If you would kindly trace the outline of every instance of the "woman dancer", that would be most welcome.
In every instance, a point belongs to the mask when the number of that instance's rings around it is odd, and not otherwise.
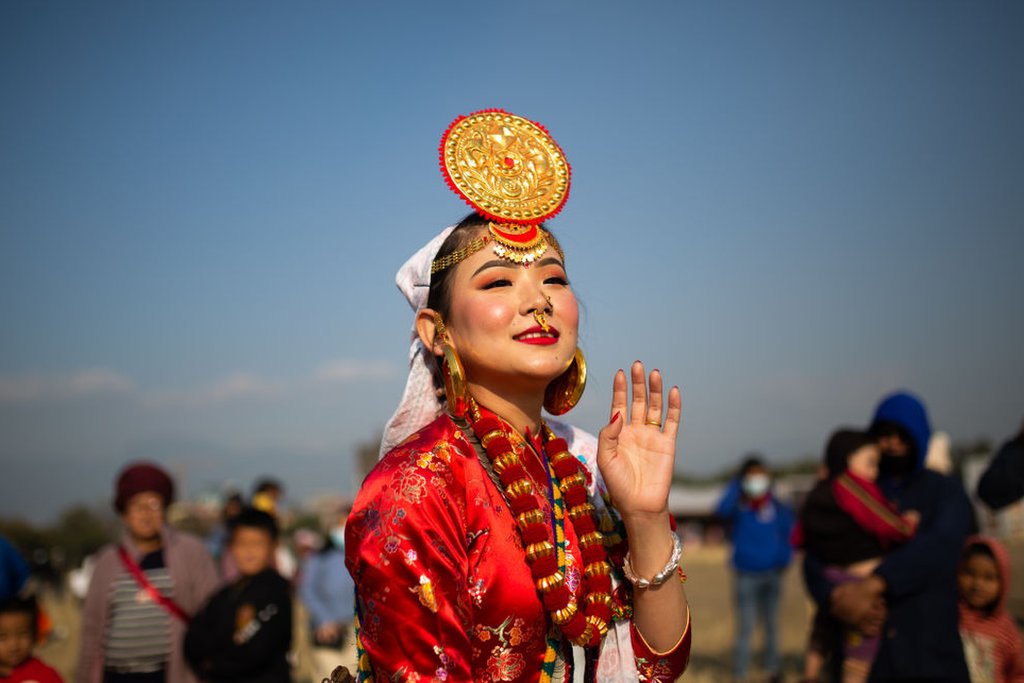
[[[360,680],[571,681],[575,673],[597,681],[673,681],[684,671],[690,648],[689,615],[679,563],[681,548],[667,510],[681,406],[679,389],[665,390],[658,370],[647,376],[641,362],[615,374],[609,420],[597,438],[542,417],[542,405],[551,414],[564,414],[579,400],[587,373],[577,342],[578,310],[560,246],[540,222],[560,211],[569,190],[569,168],[558,147],[541,126],[503,111],[485,111],[457,119],[442,138],[441,161],[448,183],[476,209],[464,221],[438,235],[401,268],[397,281],[416,312],[410,377],[400,406],[386,429],[381,461],[365,480],[346,528],[346,562],[358,589]]]

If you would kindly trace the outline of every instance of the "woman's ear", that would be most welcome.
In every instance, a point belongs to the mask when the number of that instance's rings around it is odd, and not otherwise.
[[[433,355],[437,356],[443,354],[442,345],[443,341],[437,331],[436,318],[436,313],[433,309],[425,308],[417,312],[415,322],[415,328],[420,339],[426,348],[430,350]]]

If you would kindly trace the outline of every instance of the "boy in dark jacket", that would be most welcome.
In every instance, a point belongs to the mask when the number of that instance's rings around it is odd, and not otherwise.
[[[240,573],[240,577],[216,593],[190,623],[184,645],[185,657],[199,678],[209,683],[289,683],[290,675],[287,654],[292,638],[292,603],[289,584],[273,568],[273,558],[278,536],[278,527],[273,517],[265,512],[250,508],[233,518],[229,530],[229,550]]]

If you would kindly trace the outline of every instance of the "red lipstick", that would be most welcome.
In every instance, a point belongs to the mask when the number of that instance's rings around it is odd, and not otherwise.
[[[559,336],[558,330],[551,325],[546,332],[541,326],[534,326],[514,336],[514,340],[524,343],[536,345],[551,345],[557,343]]]

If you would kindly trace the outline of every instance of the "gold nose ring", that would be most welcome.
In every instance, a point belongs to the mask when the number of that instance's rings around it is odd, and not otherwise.
[[[545,333],[550,330],[550,326],[547,324],[544,312],[535,309],[533,312],[533,315],[537,323],[542,329]]]

